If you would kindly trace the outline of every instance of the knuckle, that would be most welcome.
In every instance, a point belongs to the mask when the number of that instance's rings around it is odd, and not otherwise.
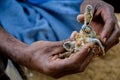
[[[113,18],[109,17],[108,19],[109,21],[107,22],[111,25],[115,25],[115,20]]]
[[[114,7],[111,5],[109,5],[109,6],[114,13]]]
[[[114,7],[112,5],[105,3],[108,5],[104,5],[105,7],[106,9],[107,7],[110,11],[114,12]]]
[[[109,5],[110,9],[114,12],[114,7],[111,5]]]

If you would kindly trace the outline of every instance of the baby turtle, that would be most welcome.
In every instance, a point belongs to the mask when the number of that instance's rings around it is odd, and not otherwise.
[[[74,53],[78,51],[80,51],[81,47],[85,45],[87,43],[92,43],[96,45],[97,44],[100,48],[102,51],[103,55],[105,55],[104,47],[100,41],[97,37],[96,33],[95,32],[92,28],[92,27],[89,26],[89,24],[91,21],[93,16],[92,13],[92,6],[91,5],[87,5],[85,9],[84,18],[84,23],[80,31],[76,36],[74,41],[68,41],[63,44],[63,46],[66,50],[67,52],[61,54],[60,57],[61,58],[62,56],[62,59],[64,55],[64,59],[66,54],[67,56],[66,57],[69,57],[71,55],[68,56],[68,54]],[[92,52],[94,52],[93,50]]]

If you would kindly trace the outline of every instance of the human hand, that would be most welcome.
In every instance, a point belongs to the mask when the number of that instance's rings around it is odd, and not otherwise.
[[[65,52],[65,51],[62,45],[63,45],[63,42],[57,42],[41,41],[37,41],[39,42],[35,42],[29,46],[24,50],[26,58],[21,61],[26,64],[23,65],[27,66],[27,67],[37,71],[53,77],[56,78],[58,78],[66,75],[80,72],[84,71],[84,70],[88,64],[91,60],[93,56],[93,54],[89,54],[88,51],[89,47],[93,44],[88,44],[84,46],[81,50],[81,51],[71,55],[70,56],[69,58],[61,59],[58,57],[58,54]]]
[[[82,48],[81,49],[80,51],[74,54],[67,58],[61,59],[58,56],[58,54],[66,52],[65,51],[63,47],[63,43],[65,42],[57,42],[41,41],[35,42],[30,45],[27,45],[18,40],[6,32],[4,29],[0,28],[0,47],[1,54],[10,59],[16,63],[27,67],[28,68],[32,69],[45,74],[53,77],[57,78],[70,74],[84,71],[84,70],[88,64],[91,60],[94,55],[89,53],[89,49],[92,44],[88,44]]]
[[[114,14],[114,10],[112,6],[100,0],[95,1],[93,0],[93,3],[90,3],[93,7],[93,18],[90,24],[90,26],[94,29],[98,36],[99,34],[100,38],[100,39],[103,44],[105,48],[105,52],[106,51],[112,47],[112,46],[116,45],[119,41],[120,34],[120,30],[117,19],[116,18]],[[85,15],[82,14],[78,15],[77,20],[81,22],[83,22],[84,18],[84,16]],[[89,2],[91,1],[85,0],[85,3],[84,1],[81,7],[81,9],[86,7],[83,7],[88,4],[89,4]],[[83,14],[83,9],[82,12]]]

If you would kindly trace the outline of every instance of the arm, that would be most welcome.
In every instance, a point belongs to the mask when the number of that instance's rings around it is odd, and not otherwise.
[[[15,62],[19,62],[22,63],[18,60],[20,60],[24,59],[24,55],[20,53],[23,53],[24,48],[25,48],[28,46],[23,43],[19,41],[9,34],[3,29],[2,28],[1,26],[0,29],[0,39],[1,37],[0,42],[0,51],[1,51],[0,55],[2,55],[6,56],[6,57],[11,59],[15,61]]]
[[[40,72],[53,77],[56,78],[58,78],[66,75],[80,72],[84,71],[84,70],[90,61],[92,60],[93,54],[90,55],[89,50],[90,46],[92,46],[92,44],[88,44],[82,48],[80,52],[75,53],[75,54],[70,56],[69,58],[61,59],[57,56],[61,53],[65,52],[65,51],[63,47],[63,41],[59,42],[40,41],[35,42],[30,45],[26,45],[13,37],[0,27],[0,49],[1,53],[0,54],[5,56],[10,59],[19,64],[25,66],[30,69]]]

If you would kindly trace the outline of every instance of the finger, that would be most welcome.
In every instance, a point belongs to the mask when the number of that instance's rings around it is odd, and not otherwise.
[[[62,70],[60,71],[58,76],[56,77],[66,76],[64,75],[72,74],[76,73],[83,72],[92,59],[94,55],[93,54],[89,54],[85,60],[83,62],[81,66],[80,64],[80,68],[78,65],[78,68],[74,68]],[[71,64],[71,66],[72,66],[72,65]]]
[[[80,51],[71,56],[70,55],[70,59],[74,62],[72,63],[77,62],[82,63],[84,59],[85,59],[88,54],[91,47],[92,46],[94,45],[90,43],[88,43],[84,45],[80,50]]]
[[[73,31],[70,37],[71,40],[75,40],[75,38],[78,33],[77,31]]]
[[[62,68],[62,70],[66,69],[70,69],[75,68],[73,67],[71,68],[71,65],[76,65],[82,63],[84,59],[85,59],[88,54],[90,46],[94,45],[89,43],[87,44],[81,48],[80,52],[74,53],[72,54],[75,54],[69,57],[70,58],[61,59],[57,61],[53,61],[55,62],[51,64],[57,64],[56,67],[58,69]]]
[[[106,5],[102,6],[96,10],[96,12],[94,16],[94,18],[100,16],[101,16],[101,17],[103,20],[105,24],[104,25],[103,30],[100,37],[102,42],[103,42],[104,44],[107,39],[111,34],[114,28],[116,22],[116,18],[114,14],[114,11],[111,6],[107,6]]]
[[[72,74],[79,73],[79,71],[77,70],[68,70],[70,71],[61,70],[56,76],[55,74],[55,78],[59,78],[65,76],[69,74],[69,75]]]
[[[115,45],[115,44],[119,42],[120,30],[117,24],[116,25],[112,34],[108,39],[105,44],[105,48],[108,49]]]
[[[52,42],[54,43],[52,44],[54,49],[52,52],[54,53],[52,54],[58,54],[64,52],[65,50],[63,47],[63,45],[65,41],[60,41],[56,42]]]
[[[90,53],[81,65],[80,64],[79,72],[83,72],[88,65],[90,63],[94,56],[94,54]]]
[[[53,61],[57,59],[58,59],[58,55],[54,55],[51,57],[51,61]]]
[[[89,52],[89,50],[88,50],[90,46],[94,45],[89,43],[87,44],[83,47],[82,47],[80,52],[76,53],[73,54],[75,55],[73,55],[68,58],[56,60],[49,63],[49,65],[50,65],[52,69],[56,70],[60,73],[63,73],[63,71],[66,72],[65,74],[61,74],[62,76],[68,74],[79,72],[74,70],[80,69],[79,68],[81,62],[82,63],[85,59],[87,56]],[[73,72],[68,72],[70,71],[75,71]]]
[[[84,21],[84,14],[81,14],[77,16],[77,21],[83,23]]]
[[[107,39],[108,39],[112,32],[115,26],[115,21],[114,23],[113,19],[109,18],[108,19],[105,23],[103,30],[101,34],[101,39],[104,44],[106,40]]]
[[[119,43],[119,39],[118,39],[112,44],[111,44],[105,48],[105,52],[106,52],[111,48]]]
[[[75,65],[83,62],[84,58],[85,59],[89,52],[90,48],[90,46],[94,45],[90,43],[89,43],[87,44],[86,45],[82,47],[80,51],[76,53],[75,52],[73,56],[72,54],[69,58],[65,58],[62,62],[64,62],[60,64],[64,65],[66,68],[70,68],[71,70],[71,65]]]
[[[55,42],[52,43],[54,50],[52,51],[53,53],[52,52],[53,55],[62,53],[66,51],[64,47],[63,46],[64,43],[68,41],[72,41],[69,39],[67,40],[66,40]]]

